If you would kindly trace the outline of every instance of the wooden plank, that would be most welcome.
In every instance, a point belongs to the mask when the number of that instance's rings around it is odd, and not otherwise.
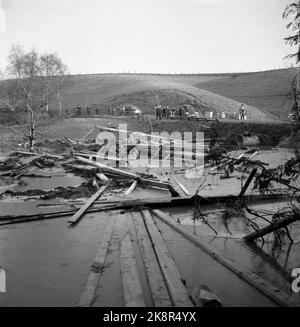
[[[134,251],[132,246],[131,239],[129,231],[122,240],[121,243],[121,252],[120,256],[121,264],[121,268],[122,282],[124,301],[125,307],[146,307],[145,303],[140,280],[138,273],[137,265],[135,259]]]
[[[111,239],[116,218],[115,214],[114,216],[109,216],[106,226],[102,234],[102,238],[100,243],[95,257],[94,262],[91,268],[91,271],[79,300],[78,306],[83,307],[90,307],[94,299],[97,287],[98,286],[100,277],[102,273],[106,258]]]
[[[183,184],[179,182],[177,178],[174,176],[172,176],[172,178],[180,188],[185,194],[185,195],[189,196],[191,195],[190,193]]]
[[[151,242],[148,234],[143,220],[140,213],[134,212],[136,213],[132,213],[132,216],[134,223],[138,240],[142,255],[147,277],[151,291],[152,295],[153,302],[155,307],[171,307],[172,303],[161,271]]]
[[[124,195],[128,195],[132,193],[135,189],[137,187],[137,183],[138,183],[136,179],[126,191],[124,194]]]
[[[240,278],[244,280],[263,294],[279,305],[284,307],[289,306],[298,306],[298,304],[294,303],[291,299],[290,295],[286,294],[286,293],[270,284],[255,274],[250,271],[245,271],[241,269],[240,265],[233,261],[229,259],[225,258],[223,254],[218,252],[218,250],[211,246],[201,241],[201,239],[190,232],[181,225],[174,220],[167,214],[159,210],[153,210],[153,213],[162,221],[171,227],[192,243],[198,247],[217,261],[234,273]]]
[[[89,209],[85,212],[90,213],[112,210],[129,209],[141,206],[152,208],[173,207],[183,206],[190,205],[188,206],[194,205],[195,197],[177,197],[155,198],[151,199],[147,198],[133,199],[128,199],[121,201],[100,202],[96,201],[93,203],[99,205]],[[73,209],[57,212],[53,212],[34,214],[6,215],[0,216],[0,225],[8,225],[23,222],[27,222],[39,220],[52,219],[70,216],[74,214],[80,207]],[[269,194],[267,195],[245,195],[243,200],[251,201],[254,203],[268,203],[290,197],[288,194]],[[220,197],[204,197],[199,198],[200,204],[206,205],[214,203],[223,203],[229,201],[233,201],[237,200],[237,196],[222,196]]]
[[[134,179],[138,178],[139,176],[135,174],[121,170],[116,168],[110,167],[102,163],[79,157],[76,157],[77,160],[85,163],[102,169],[106,171],[126,177]]]
[[[151,186],[167,189],[169,189],[169,185],[170,184],[159,181],[149,179],[141,178],[136,174],[124,171],[116,168],[110,167],[102,163],[100,163],[87,159],[79,157],[76,157],[77,160],[96,167],[108,172],[126,177],[133,179],[137,179],[142,183]]]
[[[81,218],[85,213],[90,206],[102,195],[107,188],[109,184],[109,183],[100,188],[100,190],[95,193],[73,216],[69,219],[68,223],[73,224],[74,224],[78,223]]]
[[[101,181],[106,184],[107,182],[108,184],[109,180],[104,174],[96,174],[97,178]]]
[[[91,130],[81,138],[78,142],[80,143],[81,142],[87,137],[95,131],[96,127],[95,127]]]
[[[169,252],[165,244],[159,231],[154,222],[150,212],[147,210],[143,210],[142,213],[150,237],[162,272],[164,276],[169,293],[174,306],[179,307],[192,307],[193,305],[188,295],[187,290],[182,281],[181,276],[176,266],[174,261]]]

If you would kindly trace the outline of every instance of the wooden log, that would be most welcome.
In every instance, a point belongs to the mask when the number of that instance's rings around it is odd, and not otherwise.
[[[146,273],[150,288],[154,305],[156,307],[171,307],[172,303],[161,271],[152,245],[143,220],[140,213],[132,213],[132,216],[134,223],[139,244],[141,251]]]
[[[259,230],[245,236],[244,239],[245,241],[252,242],[259,238],[260,238],[270,233],[285,227],[294,222],[298,220],[300,220],[300,210],[297,211],[299,212],[295,212],[295,214],[289,217],[281,219],[280,221],[271,223],[267,226]]]
[[[162,272],[164,276],[169,293],[174,306],[179,307],[189,307],[193,306],[188,294],[187,290],[182,281],[181,276],[176,266],[174,261],[169,252],[166,246],[158,229],[154,223],[151,213],[147,210],[143,210],[142,213],[153,246]]]
[[[240,278],[242,279],[258,290],[263,294],[279,305],[284,307],[289,306],[293,307],[299,305],[292,301],[290,296],[278,288],[270,284],[252,272],[243,270],[237,263],[229,259],[225,258],[223,254],[219,253],[218,250],[204,242],[201,239],[190,232],[181,225],[176,222],[167,214],[159,210],[153,210],[153,213],[162,221],[179,233],[188,240],[203,251],[234,273]]]
[[[124,301],[125,307],[146,307],[145,303],[140,280],[138,273],[138,270],[133,249],[132,244],[131,238],[129,233],[127,233],[121,242],[121,252],[120,256],[121,264],[121,268],[122,282]]]
[[[132,193],[135,189],[136,188],[138,183],[136,179],[126,191],[124,194],[124,195],[128,195]]]
[[[90,206],[102,195],[107,188],[109,184],[107,184],[103,186],[85,203],[86,204],[82,206],[76,214],[72,216],[72,218],[67,222],[73,225],[79,222],[79,221],[85,213]]]
[[[123,176],[133,179],[137,179],[139,176],[135,174],[121,170],[116,168],[110,167],[102,163],[100,163],[87,159],[79,157],[76,157],[77,160],[96,167],[100,168],[105,171],[109,172]]]
[[[99,283],[99,280],[103,270],[108,250],[112,236],[113,232],[114,224],[115,224],[116,216],[109,216],[106,226],[102,234],[101,242],[100,243],[95,257],[94,262],[91,268],[91,271],[84,288],[81,294],[78,306],[83,307],[90,307],[94,299],[97,287]]]

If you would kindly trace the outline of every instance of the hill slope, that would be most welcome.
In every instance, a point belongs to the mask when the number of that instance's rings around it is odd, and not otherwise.
[[[204,81],[205,82],[200,81],[197,85],[197,87],[210,91],[253,106],[270,111],[280,116],[285,120],[291,109],[293,101],[292,95],[291,84],[292,81],[297,72],[295,68],[252,73],[236,74],[228,75],[216,80]]]
[[[287,95],[290,88],[290,83],[296,72],[295,69],[282,70],[253,73],[233,74],[175,75],[129,74],[104,74],[67,76],[62,94],[64,109],[72,110],[79,105],[84,108],[96,104],[101,110],[106,112],[109,106],[114,106],[128,104],[137,105],[147,113],[154,114],[154,106],[158,104],[173,106],[184,103],[196,104],[199,108],[212,108],[218,111],[225,111],[237,114],[241,102],[246,103],[248,113],[251,118],[257,120],[278,120],[278,113],[286,120],[286,113],[290,106],[291,101]],[[55,98],[50,105],[50,110],[57,110],[57,104]]]

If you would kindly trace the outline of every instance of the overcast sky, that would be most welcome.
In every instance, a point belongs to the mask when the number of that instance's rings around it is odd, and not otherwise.
[[[288,62],[282,60],[291,50],[289,46],[285,45],[283,39],[287,34],[286,23],[282,18],[283,7],[292,0],[52,0],[51,0],[0,0],[2,9],[0,16],[0,70],[6,65],[7,54],[12,44],[21,44],[27,47],[35,47],[42,51],[56,51],[65,62],[72,73],[133,72],[197,73],[250,71],[277,68],[287,66]]]

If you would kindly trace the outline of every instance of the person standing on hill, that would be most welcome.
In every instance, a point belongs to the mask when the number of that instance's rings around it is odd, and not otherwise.
[[[245,108],[244,104],[241,104],[240,111],[240,120],[245,120]]]
[[[156,118],[158,121],[159,117],[159,107],[157,106],[155,107],[156,113]]]

